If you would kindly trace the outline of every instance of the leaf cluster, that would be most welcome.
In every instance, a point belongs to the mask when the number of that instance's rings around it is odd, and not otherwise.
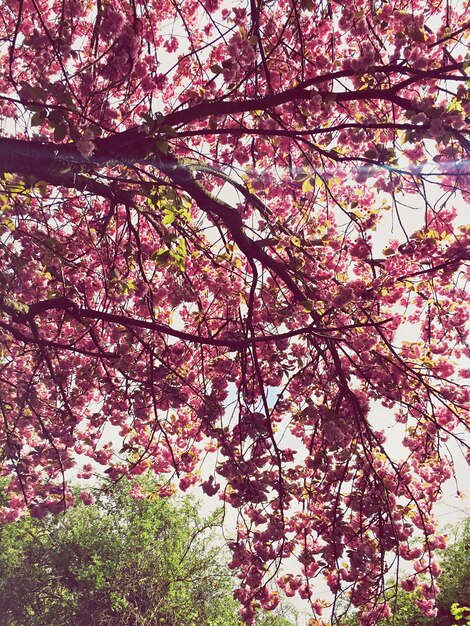
[[[50,515],[41,520],[28,517],[0,529],[1,552],[0,557],[0,626],[63,626],[71,624],[82,626],[163,624],[167,626],[234,626],[239,624],[239,607],[232,597],[233,582],[225,566],[225,556],[217,537],[219,513],[204,519],[200,517],[194,500],[188,497],[182,500],[155,497],[136,500],[129,495],[131,486],[126,480],[105,490],[97,491],[97,502],[91,506],[79,505],[62,515]],[[261,622],[267,626],[288,626],[289,622],[278,616],[265,616]],[[141,481],[143,490],[151,493],[153,479]]]

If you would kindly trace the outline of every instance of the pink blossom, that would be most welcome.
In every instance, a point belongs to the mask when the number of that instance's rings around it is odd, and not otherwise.
[[[104,40],[109,40],[114,37],[116,37],[121,32],[124,22],[124,16],[119,12],[112,9],[107,11],[103,20],[101,24],[100,32],[101,36]]]
[[[95,501],[95,499],[93,495],[88,492],[81,492],[80,494],[80,498],[83,503],[87,506],[88,506],[92,505]]]
[[[95,143],[93,142],[94,136],[93,132],[87,129],[82,134],[82,135],[75,145],[82,156],[86,159],[90,158],[93,154],[96,149]]]

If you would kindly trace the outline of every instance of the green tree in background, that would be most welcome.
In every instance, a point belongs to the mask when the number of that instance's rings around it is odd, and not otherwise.
[[[461,606],[470,606],[470,516],[463,523],[461,530],[457,528],[454,540],[442,554],[441,566],[443,570],[439,583],[441,590],[437,600],[438,614],[434,623],[437,626],[446,626],[456,621],[451,619],[451,608],[454,603],[458,603]]]
[[[440,592],[436,600],[437,616],[433,618],[426,618],[419,610],[416,603],[418,596],[417,592],[407,592],[400,587],[395,600],[390,602],[393,614],[390,618],[379,621],[377,626],[463,626],[467,624],[470,613],[470,609],[462,610],[470,606],[470,516],[463,521],[459,523],[451,533],[449,546],[440,555],[440,564],[442,571],[439,581]],[[357,626],[359,622],[357,615],[347,617],[341,622],[341,626]]]
[[[49,515],[42,519],[26,518],[0,528],[0,626],[97,626],[101,625],[234,626],[239,624],[239,606],[232,597],[233,582],[227,569],[225,555],[217,540],[219,521],[217,513],[203,520],[198,513],[194,499],[176,500],[172,498],[149,497],[138,499],[131,497],[132,483],[122,482],[104,491],[100,491],[94,504],[86,506],[82,504],[59,516]],[[279,614],[260,615],[258,623],[263,626],[289,626],[290,622]],[[152,480],[146,480],[142,486],[144,491],[152,491]]]

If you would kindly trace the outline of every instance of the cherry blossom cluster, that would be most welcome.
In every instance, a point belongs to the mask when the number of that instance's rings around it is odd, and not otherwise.
[[[421,0],[394,3],[293,1],[229,3],[217,0],[105,2],[94,8],[78,0],[12,0],[1,2],[0,139],[0,428],[1,523],[13,522],[28,512],[39,518],[75,504],[69,481],[75,475],[83,482],[82,503],[93,504],[87,482],[100,472],[112,481],[153,472],[161,476],[160,497],[200,485],[205,495],[238,512],[238,526],[229,543],[244,621],[253,624],[258,608],[275,609],[282,596],[303,598],[317,620],[337,619],[344,600],[359,608],[362,626],[371,626],[390,615],[386,591],[391,572],[404,560],[413,566],[402,587],[418,593],[419,608],[432,617],[440,572],[434,555],[446,545],[433,517],[433,508],[454,470],[448,442],[468,453],[469,403],[468,293],[470,233],[459,212],[469,194],[468,1],[453,7]],[[325,580],[335,601],[318,601],[315,584]],[[131,493],[137,499],[146,497],[136,482]],[[389,436],[391,419],[402,445]]]

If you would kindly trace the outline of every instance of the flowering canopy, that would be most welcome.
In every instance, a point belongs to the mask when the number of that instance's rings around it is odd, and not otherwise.
[[[279,600],[274,585],[308,600],[317,618],[324,608],[315,598],[316,577],[324,577],[336,598],[344,594],[364,612],[363,624],[373,624],[389,610],[383,600],[387,572],[402,559],[414,561],[416,574],[405,582],[410,589],[420,585],[422,610],[432,615],[438,570],[432,555],[445,539],[436,534],[431,510],[452,470],[446,442],[453,438],[464,447],[469,394],[458,359],[466,354],[465,264],[469,259],[469,230],[453,224],[469,190],[468,1],[402,0],[255,0],[226,3],[216,0],[2,0],[1,40],[0,237],[0,373],[2,474],[11,478],[3,520],[14,520],[27,508],[37,517],[72,504],[65,476],[73,467],[86,479],[100,463],[111,479],[153,471],[174,476],[181,490],[200,482],[207,495],[219,497],[239,511],[239,531],[231,546],[246,623],[252,622],[256,606],[274,607]],[[384,425],[392,414],[403,445],[387,442]],[[212,475],[200,467],[208,454],[214,458]],[[392,222],[394,240],[383,240]],[[420,222],[409,228],[410,213]]]

